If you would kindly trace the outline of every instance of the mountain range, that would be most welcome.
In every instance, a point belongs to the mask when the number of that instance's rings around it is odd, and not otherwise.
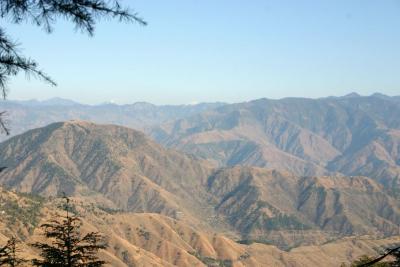
[[[271,168],[288,171],[297,175],[325,175],[336,174],[368,176],[396,191],[399,186],[400,162],[400,97],[396,96],[392,97],[377,93],[370,96],[363,96],[353,93],[342,97],[329,97],[316,99],[296,98],[286,98],[278,100],[262,99],[237,104],[215,103],[206,103],[194,105],[168,106],[158,106],[142,102],[129,105],[104,104],[91,106],[80,104],[70,100],[56,98],[45,101],[6,101],[0,103],[0,110],[7,110],[12,135],[19,134],[31,129],[45,126],[54,122],[76,119],[124,126],[143,131],[160,144],[210,161],[219,166],[230,166],[241,165]]]
[[[42,127],[54,122],[65,121],[75,119],[85,120],[100,123],[107,123],[125,126],[141,130],[172,120],[181,118],[199,113],[209,109],[223,105],[223,103],[204,103],[193,105],[171,105],[159,106],[144,102],[138,102],[133,104],[121,105],[110,103],[105,103],[97,105],[91,105],[81,104],[71,100],[59,98],[53,98],[51,99],[42,101],[34,100],[18,101],[14,100],[0,101],[0,111],[7,111],[6,118],[8,122],[8,126],[11,130],[11,136],[17,135],[34,128]],[[4,140],[9,137],[5,135],[0,135],[0,140]]]
[[[261,99],[244,103],[226,105],[153,128],[149,134],[159,143],[212,161],[221,166],[245,165],[271,168],[288,171],[298,175],[326,175],[338,173],[350,176],[362,175],[370,177],[389,188],[398,189],[400,173],[400,103],[398,97],[390,97],[377,94],[365,97],[352,94],[344,97],[333,97],[317,99],[289,98],[278,100]]]
[[[51,197],[59,196],[63,194],[93,199],[104,207],[123,211],[159,213],[182,221],[199,229],[210,230],[223,233],[241,240],[253,240],[270,243],[285,248],[296,245],[319,244],[340,237],[356,235],[368,235],[381,237],[399,234],[400,206],[396,198],[387,193],[384,187],[372,179],[360,176],[348,177],[340,175],[326,176],[299,176],[283,171],[248,166],[218,167],[209,162],[165,148],[148,138],[142,133],[122,126],[102,125],[81,121],[69,121],[38,128],[12,138],[0,144],[0,162],[8,167],[0,175],[0,184],[9,189]]]
[[[2,102],[0,109],[9,111],[13,135],[0,144],[0,163],[7,168],[0,173],[1,198],[0,207],[8,215],[0,218],[0,241],[17,234],[23,240],[35,240],[39,217],[60,212],[57,198],[67,193],[74,201],[78,212],[84,219],[86,227],[108,233],[112,246],[103,257],[116,266],[268,266],[267,262],[273,262],[277,266],[312,266],[318,258],[330,261],[326,266],[332,266],[353,260],[361,255],[362,248],[371,253],[378,247],[372,244],[388,245],[398,240],[400,220],[399,184],[400,170],[400,98],[376,94],[369,96],[352,94],[342,97],[330,97],[317,99],[289,98],[279,100],[263,99],[234,104],[217,103],[188,106],[156,106],[145,103],[121,106],[112,104],[89,106],[62,99],[44,101]],[[10,215],[10,207],[19,211]]]

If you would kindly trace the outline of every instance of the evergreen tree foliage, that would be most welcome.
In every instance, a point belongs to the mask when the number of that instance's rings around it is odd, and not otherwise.
[[[374,260],[374,259],[368,256],[365,255],[363,256],[351,263],[350,267],[355,267],[364,266]],[[391,266],[387,263],[377,262],[379,263],[374,263],[371,265],[369,266],[376,267],[387,267]],[[343,267],[347,267],[347,265],[343,265]]]
[[[82,236],[80,232],[80,228],[82,223],[78,217],[70,214],[71,205],[69,199],[65,197],[66,201],[65,209],[66,211],[66,215],[59,218],[55,218],[40,226],[44,230],[44,235],[47,239],[47,243],[35,242],[32,246],[40,250],[40,255],[43,259],[36,259],[31,263],[35,266],[50,267],[97,267],[102,266],[106,263],[99,259],[97,255],[98,251],[107,247],[107,246],[102,235],[97,232],[92,232]]]
[[[17,254],[18,250],[17,245],[18,242],[15,237],[10,238],[7,243],[4,247],[0,247],[0,266],[9,266],[14,267],[19,266],[26,261],[18,257]]]
[[[359,259],[355,261],[351,264],[351,267],[400,267],[400,247],[396,246],[397,247],[385,249],[385,252],[380,256],[374,259],[367,256],[364,256]]]
[[[127,8],[123,8],[118,1],[98,0],[0,0],[0,19],[8,23],[19,24],[28,22],[43,28],[46,32],[51,33],[54,25],[58,18],[62,18],[70,21],[74,24],[76,28],[85,32],[92,36],[94,32],[96,23],[100,18],[115,18],[121,21],[133,22],[137,22],[143,26],[147,23],[135,13]],[[20,53],[19,45],[7,34],[4,27],[0,25],[0,93],[5,100],[7,93],[7,82],[11,76],[15,76],[20,72],[24,73],[28,76],[33,76],[39,78],[52,85],[57,85],[47,74],[40,69],[36,61]],[[5,122],[5,113],[0,111],[0,130],[9,135],[9,130]]]

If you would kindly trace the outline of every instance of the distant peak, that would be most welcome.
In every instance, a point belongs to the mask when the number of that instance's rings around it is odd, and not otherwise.
[[[352,98],[361,97],[361,95],[355,92],[351,92],[353,93],[350,93],[346,95],[343,96],[343,98]]]
[[[64,123],[75,124],[93,124],[92,122],[84,120],[78,119],[71,119],[73,120],[69,120]]]
[[[384,94],[377,92],[373,94],[372,93],[371,97],[381,98],[386,99],[390,98],[390,97]]]
[[[42,105],[55,106],[69,106],[78,105],[80,104],[72,100],[68,99],[66,99],[58,97],[54,97],[46,100],[39,101],[38,103]]]
[[[75,126],[77,125],[86,127],[89,126],[97,125],[94,123],[89,121],[77,119],[72,119],[74,120],[70,120],[62,122],[61,121],[61,125],[64,127],[67,126]]]
[[[124,129],[127,131],[143,134],[143,133],[134,129],[128,127],[115,124],[103,123],[98,123],[91,121],[76,119],[72,119],[74,120],[63,121],[65,122],[54,123],[56,124],[60,124],[62,129],[63,128],[67,128],[77,126],[82,127],[80,128],[92,129],[96,128],[97,129],[102,129],[105,131],[112,129]]]
[[[136,102],[132,104],[132,106],[137,107],[143,108],[150,107],[154,107],[155,105],[151,103],[147,102]]]

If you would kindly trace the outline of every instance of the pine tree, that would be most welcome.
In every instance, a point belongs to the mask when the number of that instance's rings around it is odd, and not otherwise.
[[[42,259],[36,259],[31,263],[35,266],[50,267],[94,267],[103,266],[105,262],[99,259],[97,254],[100,249],[105,249],[107,246],[102,235],[97,232],[92,232],[81,237],[80,228],[82,223],[80,218],[70,214],[70,210],[71,206],[69,198],[65,197],[66,203],[65,208],[66,212],[66,216],[61,216],[61,221],[59,218],[53,219],[46,223],[40,226],[44,230],[44,235],[48,240],[47,244],[38,242],[33,244],[33,247],[39,248]]]
[[[18,258],[17,253],[18,252],[17,245],[18,242],[15,237],[10,238],[7,243],[4,247],[0,247],[0,266],[9,266],[13,267],[20,266],[23,262],[24,264],[25,260]]]

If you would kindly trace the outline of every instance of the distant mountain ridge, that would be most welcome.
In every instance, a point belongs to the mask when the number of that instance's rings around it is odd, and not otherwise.
[[[388,96],[378,93],[362,97],[355,92],[341,97],[328,97],[315,99],[299,98],[286,98],[275,100],[265,98],[243,103],[232,104],[216,103],[175,106],[158,106],[143,102],[127,105],[105,104],[94,106],[79,104],[73,101],[57,98],[44,101],[8,101],[0,102],[0,110],[8,111],[12,136],[34,128],[41,127],[53,122],[74,119],[86,120],[95,122],[116,124],[145,131],[158,142],[166,146],[212,161],[220,166],[229,166],[242,165],[264,167],[289,171],[299,175],[326,175],[340,173],[347,175],[361,175],[371,177],[388,187],[399,190],[400,164],[399,134],[400,128],[400,96]]]
[[[341,173],[347,175],[361,175],[370,177],[389,187],[399,190],[400,166],[400,102],[398,97],[391,97],[378,94],[365,97],[353,94],[342,97],[332,97],[316,99],[296,98],[288,98],[277,100],[261,99],[243,103],[226,105],[192,116],[184,118],[153,128],[150,133],[153,138],[164,145],[213,161],[221,166],[247,165],[271,168],[289,171],[298,175],[323,175],[333,173]]]
[[[13,103],[26,106],[55,106],[59,105],[60,106],[64,106],[81,105],[81,104],[75,101],[67,99],[56,97],[44,100],[31,99],[29,100],[6,100],[6,102]]]
[[[352,260],[366,250],[372,255],[377,244],[389,244],[390,237],[399,236],[400,214],[399,189],[400,167],[400,98],[376,94],[367,97],[351,94],[343,97],[330,97],[317,99],[287,98],[278,100],[262,99],[236,104],[203,104],[191,106],[160,107],[145,103],[122,106],[111,104],[87,106],[59,99],[38,103],[34,101],[27,103],[1,102],[0,109],[10,110],[10,119],[20,131],[54,120],[73,117],[78,119],[52,123],[44,127],[32,129],[0,143],[0,163],[7,167],[0,175],[1,210],[8,199],[26,199],[16,204],[32,203],[27,197],[31,193],[53,198],[66,193],[75,199],[79,211],[90,229],[99,229],[106,232],[112,242],[109,251],[103,256],[115,265],[123,267],[135,264],[162,266],[208,266],[210,262],[221,265],[226,259],[240,266],[274,264],[285,267],[291,261],[293,266],[312,266],[322,260],[330,266]],[[28,238],[36,236],[30,232],[38,222],[25,222],[32,219],[29,209],[20,209],[21,215],[16,217],[16,224],[11,227],[9,209],[5,208],[6,216],[0,217],[0,242],[15,234]],[[153,141],[143,133],[120,125],[145,129],[157,142]],[[42,213],[57,209],[54,203],[48,202]],[[86,121],[81,119],[104,121],[106,125]],[[19,196],[12,191],[30,193]],[[333,255],[340,255],[340,259],[334,259]]]
[[[54,98],[42,101],[34,100],[18,101],[14,100],[0,101],[0,111],[7,111],[6,118],[9,123],[11,131],[11,136],[17,135],[31,129],[45,126],[51,123],[76,119],[91,121],[99,123],[108,123],[125,126],[141,130],[154,125],[159,125],[168,121],[182,118],[202,112],[220,106],[224,105],[224,103],[204,103],[193,105],[171,105],[159,106],[144,102],[139,102],[131,104],[119,105],[111,103],[105,103],[97,105],[91,105],[81,104],[71,100],[59,98]],[[0,141],[10,138],[4,135],[0,135]]]

